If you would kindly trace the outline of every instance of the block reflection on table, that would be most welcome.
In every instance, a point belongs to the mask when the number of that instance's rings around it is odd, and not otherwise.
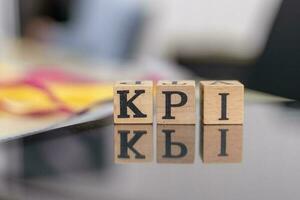
[[[115,163],[136,163],[151,162],[153,158],[153,130],[152,125],[136,125],[138,124],[118,125],[116,124],[114,127],[114,159]]]
[[[195,125],[157,125],[157,163],[194,163],[195,145]]]
[[[201,151],[202,159],[204,163],[238,163],[242,161],[243,131],[243,125],[203,125],[201,133]]]

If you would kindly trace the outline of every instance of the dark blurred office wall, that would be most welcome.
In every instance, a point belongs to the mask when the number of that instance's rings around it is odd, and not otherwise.
[[[250,88],[272,93],[278,95],[300,100],[300,93],[299,89],[300,83],[300,25],[299,21],[300,17],[300,1],[294,0],[284,0],[277,16],[268,40],[265,51],[253,67],[253,73],[249,76],[249,80],[248,84]]]
[[[245,83],[247,87],[281,96],[300,100],[300,93],[298,88],[300,85],[300,25],[299,21],[300,17],[300,1],[294,0],[284,0],[281,5],[273,24],[263,53],[255,60],[249,60],[223,59],[212,57],[202,58],[204,57],[191,57],[178,55],[174,58],[179,64],[183,65],[203,77],[217,79],[238,79]]]

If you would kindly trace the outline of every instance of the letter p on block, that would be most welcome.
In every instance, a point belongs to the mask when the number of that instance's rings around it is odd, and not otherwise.
[[[114,88],[114,123],[119,124],[148,124],[153,122],[153,81],[120,81],[115,83]]]
[[[159,81],[156,87],[156,108],[157,124],[195,124],[196,111],[195,100],[195,81],[189,80],[182,80],[180,81]]]

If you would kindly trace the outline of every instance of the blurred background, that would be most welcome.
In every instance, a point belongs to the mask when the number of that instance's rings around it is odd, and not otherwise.
[[[30,65],[47,65],[54,69],[51,65],[67,65],[81,60],[89,63],[78,67],[87,71],[92,71],[101,64],[106,64],[102,71],[112,71],[112,75],[105,79],[118,79],[114,72],[126,68],[134,73],[135,66],[139,65],[139,71],[151,71],[156,78],[155,68],[159,65],[165,65],[176,66],[170,71],[175,71],[178,66],[197,76],[214,79],[238,79],[251,88],[299,100],[300,95],[297,91],[299,72],[298,62],[300,25],[297,20],[300,15],[298,9],[299,3],[294,0],[267,0],[263,2],[255,0],[241,2],[237,0],[231,0],[226,2],[197,0],[182,1],[178,0],[165,0],[161,1],[151,0],[87,0],[17,0],[7,1],[1,0],[0,34],[2,65],[10,64],[22,64],[25,69]],[[10,53],[19,53],[17,61],[9,58]],[[9,51],[15,42],[14,52]],[[120,65],[114,69],[109,65]],[[43,49],[35,49],[37,44]],[[20,42],[23,48],[21,51]]]
[[[114,80],[130,80],[193,79],[197,81],[204,79],[238,79],[247,87],[246,100],[254,93],[264,98],[274,95],[294,100],[300,100],[299,88],[300,84],[300,2],[296,0],[229,0],[225,1],[211,0],[58,0],[0,0],[0,139],[11,140],[27,135],[48,130],[54,127],[61,127],[107,117],[112,114],[112,85]],[[46,136],[39,139],[26,138],[0,147],[1,173],[9,178],[13,177],[7,171],[29,178],[47,174],[64,173],[73,169],[78,170],[93,168],[101,169],[105,158],[100,136],[94,133],[89,133],[83,136],[70,137],[68,130],[65,136],[52,140]],[[60,158],[55,157],[67,143],[70,148],[70,154],[62,154]],[[12,162],[7,162],[10,158],[15,158]],[[58,159],[62,164],[56,166]],[[16,167],[10,167],[13,162]]]

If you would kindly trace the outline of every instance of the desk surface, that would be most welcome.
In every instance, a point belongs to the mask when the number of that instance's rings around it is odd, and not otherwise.
[[[139,148],[147,146],[146,150],[147,156],[150,155],[148,162],[137,162],[115,163],[116,146],[120,145],[114,135],[114,128],[111,118],[82,125],[51,131],[47,133],[28,137],[14,142],[2,143],[0,147],[5,147],[5,155],[9,157],[7,166],[12,166],[2,178],[0,190],[3,197],[10,197],[34,199],[94,199],[220,199],[226,200],[255,199],[299,199],[300,193],[298,188],[300,161],[299,157],[300,147],[300,108],[297,102],[281,100],[277,101],[268,100],[262,101],[252,98],[246,98],[245,115],[245,122],[240,132],[236,131],[240,138],[231,142],[230,132],[227,136],[227,150],[230,158],[232,152],[236,157],[232,160],[224,158],[220,163],[204,162],[203,156],[206,152],[210,156],[214,156],[215,147],[219,152],[220,135],[214,140],[205,140],[215,133],[205,133],[205,128],[198,124],[190,129],[183,127],[174,128],[178,130],[193,130],[186,139],[186,134],[180,137],[173,137],[174,141],[181,142],[188,146],[189,159],[174,158],[164,161],[161,157],[165,142],[161,143],[161,128],[153,125],[153,133]],[[174,154],[180,154],[179,150],[174,149]],[[217,140],[217,144],[206,143]]]

